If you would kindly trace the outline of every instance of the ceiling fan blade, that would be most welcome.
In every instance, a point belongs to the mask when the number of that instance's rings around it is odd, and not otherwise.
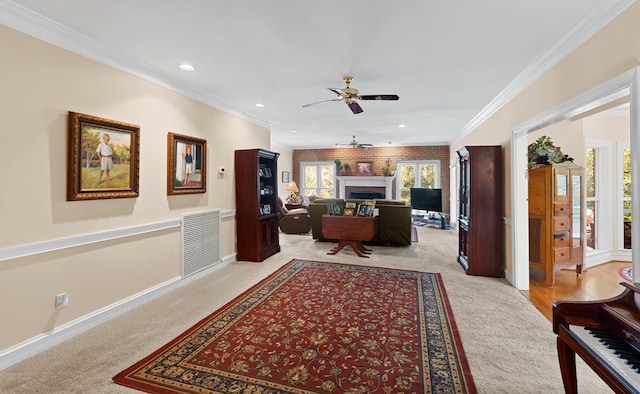
[[[399,96],[397,95],[362,95],[358,97],[360,98],[358,99],[365,100],[395,100],[393,101],[399,100]]]
[[[352,102],[348,103],[347,104],[353,113],[354,114],[358,114],[363,112],[363,110],[356,101],[350,101]]]
[[[375,146],[373,144],[365,143],[359,143],[356,139],[355,135],[353,135],[351,141],[347,143],[338,143],[335,145],[340,146],[349,146],[352,148],[366,149],[366,148]]]
[[[326,88],[329,90],[333,92],[342,98],[349,96],[348,95],[348,94],[341,89],[339,88]]]
[[[306,107],[314,105],[321,104],[329,102],[338,101],[342,101],[342,98],[337,98],[335,99],[325,100],[308,104],[303,105],[302,107]]]

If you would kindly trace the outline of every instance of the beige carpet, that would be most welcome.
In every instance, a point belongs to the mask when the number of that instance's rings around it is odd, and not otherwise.
[[[407,247],[373,247],[371,259],[360,258],[347,248],[335,256],[327,255],[333,244],[313,241],[310,236],[281,234],[282,252],[261,263],[235,262],[224,266],[203,278],[144,305],[12,367],[0,372],[0,393],[133,393],[137,391],[112,383],[112,376],[149,354],[246,289],[293,258],[382,266],[441,273],[449,297],[475,382],[480,393],[563,393],[551,323],[535,309],[522,294],[502,279],[466,276],[456,261],[458,235],[455,231],[421,227],[417,229],[419,242]],[[599,394],[612,392],[582,361],[578,359],[578,382],[580,392]]]

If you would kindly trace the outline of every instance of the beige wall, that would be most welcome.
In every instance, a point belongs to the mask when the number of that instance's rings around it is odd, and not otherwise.
[[[522,123],[569,100],[602,83],[640,64],[640,26],[637,22],[640,18],[640,3],[636,2],[577,49],[476,128],[468,135],[451,145],[451,153],[465,145],[499,144],[503,146],[503,155],[505,163],[505,186],[504,203],[507,221],[511,220],[511,130]],[[512,245],[508,236],[505,246],[506,270],[512,271],[511,251]],[[510,233],[511,229],[507,224],[505,232]],[[568,145],[562,149],[569,150]]]
[[[0,162],[2,166],[2,192],[0,198],[0,251],[41,242],[180,219],[182,213],[213,208],[234,210],[234,149],[270,147],[270,132],[266,128],[202,104],[162,87],[63,50],[0,25],[0,44],[3,60],[0,64]],[[0,262],[0,319],[3,323],[0,338],[0,351],[176,277],[180,275],[180,229],[175,228],[20,258],[10,258]],[[66,195],[67,117],[68,110],[140,125],[140,194],[137,198],[67,202]],[[208,143],[207,194],[166,196],[167,135],[168,131],[206,139]],[[235,252],[235,217],[223,218],[222,256],[233,256]],[[54,296],[63,292],[69,295],[69,305],[61,310],[54,310]],[[217,168],[226,167],[226,173],[219,176]]]
[[[276,152],[280,153],[277,164],[278,166],[278,194],[285,202],[290,193],[287,190],[288,183],[282,182],[282,172],[287,170],[290,174],[290,180],[294,181],[293,177],[292,160],[292,149],[278,144],[272,144],[271,149]],[[297,187],[300,186],[296,180]]]
[[[624,115],[605,115],[589,117],[584,120],[584,137],[610,141],[616,143],[620,142],[629,143],[630,139],[630,120],[628,110]]]
[[[555,147],[559,147],[564,154],[574,159],[574,163],[581,166],[585,166],[585,150],[583,134],[583,122],[566,120],[528,134],[527,138],[530,144],[540,137],[545,135],[551,138]]]

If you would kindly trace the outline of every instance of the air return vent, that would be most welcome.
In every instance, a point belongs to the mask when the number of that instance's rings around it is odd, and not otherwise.
[[[208,210],[183,214],[182,219],[182,276],[185,277],[221,262],[221,213],[220,209]]]

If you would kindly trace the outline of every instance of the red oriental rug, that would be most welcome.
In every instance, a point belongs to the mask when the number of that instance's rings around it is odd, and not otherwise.
[[[477,393],[461,343],[440,274],[352,265],[299,260],[294,259],[271,275],[204,319],[169,343],[113,378],[116,383],[151,393],[467,393]]]

